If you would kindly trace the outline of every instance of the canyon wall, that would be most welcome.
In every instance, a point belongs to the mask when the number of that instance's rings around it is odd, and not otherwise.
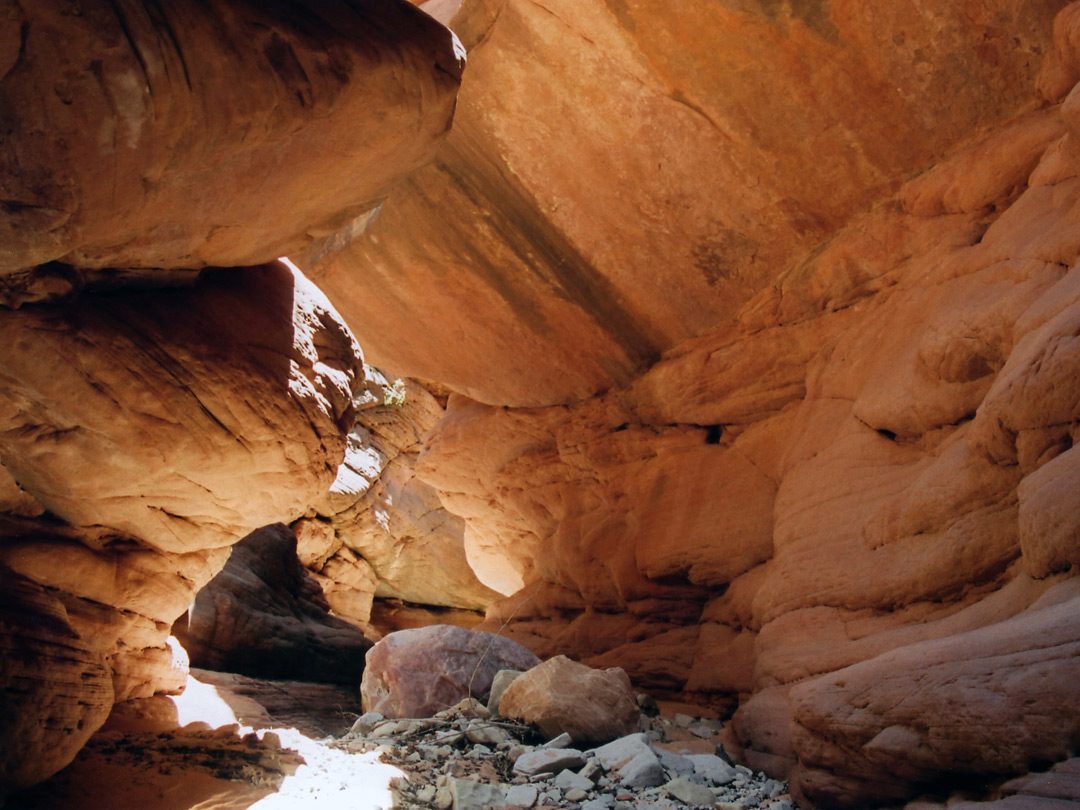
[[[490,604],[488,623],[537,650],[623,666],[640,686],[732,710],[745,762],[789,777],[799,797],[819,806],[863,807],[986,780],[1066,757],[1078,742],[1080,508],[1077,504],[1080,300],[1080,7],[1057,0],[955,4],[694,0],[673,8],[654,0],[435,0],[423,5],[461,38],[404,2],[226,3],[0,1],[0,234],[0,625],[0,795],[44,778],[68,762],[116,703],[178,688],[183,656],[165,644],[170,626],[245,534],[272,523],[292,524],[301,556],[339,615],[374,626],[375,598],[476,610]],[[402,403],[392,382],[365,366],[354,333],[373,364],[409,378]],[[326,297],[280,256],[288,255],[330,295]],[[470,53],[453,129],[464,44]]]
[[[335,482],[366,375],[359,346],[328,300],[294,267],[274,259],[289,251],[313,256],[371,219],[395,179],[429,159],[449,127],[462,64],[460,48],[448,31],[405,2],[340,2],[311,7],[282,3],[33,2],[0,2],[0,296],[0,611],[0,798],[65,766],[117,703],[182,689],[187,666],[183,651],[166,644],[172,622],[225,563],[230,546],[257,527],[303,517]]]
[[[509,597],[489,611],[489,623],[544,655],[566,653],[598,665],[623,665],[638,684],[732,710],[746,762],[789,777],[798,796],[815,805],[859,808],[970,785],[1068,756],[1080,734],[1077,706],[1080,510],[1076,500],[1080,225],[1078,6],[1040,2],[1019,12],[1004,3],[941,7],[842,3],[692,3],[675,17],[650,3],[489,0],[440,9],[471,51],[454,129],[433,164],[411,175],[388,200],[374,229],[310,270],[350,322],[373,362],[452,388],[446,414],[430,434],[417,469],[464,524],[467,557],[482,581]]]

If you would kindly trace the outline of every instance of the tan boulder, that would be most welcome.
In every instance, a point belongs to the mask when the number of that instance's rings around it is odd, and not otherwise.
[[[500,714],[504,717],[521,721],[537,727],[545,738],[550,740],[564,733],[569,734],[575,744],[601,744],[637,731],[639,712],[634,691],[625,672],[619,668],[595,669],[562,656],[557,656],[525,672],[511,683],[503,693],[499,705]]]
[[[368,651],[360,689],[365,711],[376,711],[390,718],[427,717],[453,706],[466,697],[473,697],[485,702],[496,672],[505,669],[529,670],[540,662],[538,658],[519,644],[491,633],[472,631],[449,625],[434,625],[421,628],[403,630],[386,635]]]
[[[3,129],[10,134],[0,151],[0,166],[9,180],[0,225],[0,274],[57,260],[80,267],[186,268],[253,265],[314,248],[343,229],[362,229],[397,178],[431,159],[452,115],[462,62],[449,31],[406,3],[362,2],[330,10],[253,5],[223,7],[178,1],[153,10],[94,1],[70,15],[64,2],[45,0],[26,6],[8,4],[6,28],[23,36],[5,45],[0,63]]]

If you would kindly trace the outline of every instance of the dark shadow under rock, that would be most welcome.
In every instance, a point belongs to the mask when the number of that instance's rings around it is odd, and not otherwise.
[[[274,524],[254,531],[235,546],[225,567],[197,596],[189,612],[174,623],[173,632],[186,649],[195,667],[259,677],[357,685],[363,672],[365,652],[372,645],[357,628],[332,615],[318,585],[297,560],[295,536],[287,526]]]

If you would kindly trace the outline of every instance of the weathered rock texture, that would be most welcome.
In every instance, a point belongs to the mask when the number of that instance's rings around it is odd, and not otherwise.
[[[12,583],[4,618],[15,654],[3,657],[4,711],[5,786],[24,787],[62,766],[102,721],[114,702],[181,688],[186,664],[165,644],[172,622],[228,559],[228,546],[260,524],[295,518],[333,482],[352,418],[352,395],[363,375],[358,347],[327,301],[305,279],[282,264],[212,274],[190,289],[87,296],[62,308],[28,307],[0,316],[0,332],[8,349],[0,360],[0,459],[9,478],[0,521],[0,566]],[[25,678],[52,670],[57,674],[30,689]]]
[[[1079,411],[1080,169],[1080,11],[1066,4],[947,6],[703,2],[675,18],[649,3],[507,2],[464,3],[454,19],[471,51],[471,74],[447,148],[392,197],[373,231],[315,269],[379,364],[445,383],[454,391],[417,467],[449,510],[464,517],[467,557],[484,583],[513,597],[489,612],[490,623],[544,655],[566,653],[599,666],[621,665],[637,682],[732,707],[747,762],[787,774],[808,803],[860,807],[1027,768],[1030,762],[1064,755],[1080,724],[1056,708],[1075,687],[1075,641],[1052,606],[1077,570],[1080,518],[1075,492]],[[979,755],[996,731],[1010,742]],[[916,661],[934,662],[924,685]]]
[[[294,268],[273,259],[291,250],[314,256],[368,223],[395,179],[430,158],[449,126],[462,60],[451,33],[404,2],[356,0],[325,4],[90,2],[0,3],[0,305],[22,309],[0,311],[0,647],[0,798],[61,768],[103,721],[114,703],[182,688],[186,657],[165,643],[171,624],[226,561],[229,546],[259,526],[301,518],[333,482],[344,454],[364,373],[359,347],[329,302]]]
[[[429,717],[470,697],[486,700],[496,672],[506,669],[528,670],[541,662],[531,652],[513,641],[491,633],[472,631],[449,625],[433,625],[427,627],[400,631],[387,635],[368,651],[361,687],[364,710],[378,712],[387,717]]]
[[[378,369],[366,368],[367,386],[355,400],[358,418],[349,438],[345,459],[330,490],[308,511],[310,515],[294,523],[300,559],[314,575],[334,612],[362,627],[367,635],[376,640],[383,634],[372,622],[372,609],[375,598],[439,608],[481,611],[502,595],[480,583],[466,558],[464,538],[465,521],[444,508],[435,489],[415,475],[414,469],[424,438],[444,412],[434,396],[414,381],[388,380]],[[479,622],[482,614],[473,612],[467,623]]]
[[[360,631],[342,619],[331,616],[321,588],[296,557],[296,537],[286,525],[276,524],[254,531],[233,547],[223,570],[200,590],[190,608],[173,626],[173,633],[188,653],[192,666],[265,678],[306,680],[354,685],[363,669],[364,656],[371,644]]]
[[[597,670],[561,656],[556,656],[520,675],[504,690],[499,702],[499,715],[534,725],[549,740],[565,733],[577,744],[601,744],[637,731],[640,713],[633,689],[625,672],[617,668]]]
[[[314,248],[346,227],[362,227],[398,177],[429,160],[449,125],[462,64],[448,31],[403,1],[346,0],[329,4],[156,2],[89,0],[74,8],[64,0],[31,3],[4,2],[4,33],[0,38],[0,172],[5,177],[0,203],[0,274],[27,270],[54,259],[81,268],[186,268],[251,265]]]
[[[851,3],[690,0],[676,12],[663,0],[468,0],[449,22],[471,51],[453,130],[433,164],[416,173],[389,199],[380,216],[377,239],[358,239],[320,266],[313,277],[342,309],[373,363],[411,376],[442,381],[475,399],[497,405],[547,405],[572,401],[631,380],[667,349],[728,324],[746,300],[914,172],[925,169],[979,127],[999,123],[1031,104],[1033,79],[1050,44],[1050,21],[1064,0],[1039,0],[1020,8],[1007,0],[986,0],[970,6],[897,1],[884,10]]]

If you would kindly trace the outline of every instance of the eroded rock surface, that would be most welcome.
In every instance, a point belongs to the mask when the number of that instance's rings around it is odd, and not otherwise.
[[[971,8],[903,1],[875,11],[837,3],[689,2],[676,14],[661,0],[628,3],[597,0],[491,0],[463,3],[449,21],[471,53],[453,130],[433,164],[414,174],[387,202],[374,233],[326,259],[313,275],[344,312],[374,365],[445,383],[471,398],[495,405],[532,406],[571,402],[626,383],[679,343],[726,326],[748,299],[914,173],[924,170],[980,128],[1005,121],[1030,105],[1043,54],[1051,49],[1051,20],[1064,1],[1046,0],[1018,8],[1004,0],[986,0]],[[1070,77],[1068,61],[1056,74],[1058,86]]]
[[[428,627],[399,631],[386,636],[372,647],[367,656],[361,687],[364,709],[392,718],[427,717],[446,709],[469,697],[485,700],[496,672],[506,669],[527,670],[540,663],[534,655],[519,644],[491,633],[477,632],[447,625],[434,625]]]
[[[28,645],[27,656],[4,657],[8,733],[17,733],[21,742],[7,746],[8,785],[24,786],[63,765],[106,716],[111,703],[182,688],[187,657],[166,644],[170,625],[227,560],[229,545],[259,525],[294,518],[333,482],[352,418],[352,395],[362,379],[362,360],[353,338],[324,297],[300,275],[281,263],[210,275],[186,290],[125,292],[85,297],[61,308],[29,307],[1,314],[0,329],[10,350],[0,360],[0,459],[12,483],[5,490],[0,563],[20,585],[12,594],[18,611],[32,610],[18,622],[17,644]],[[67,676],[46,680],[28,692],[19,683],[20,668],[47,672],[58,632],[73,649],[61,669],[82,668],[75,689],[64,688]],[[35,590],[41,597],[27,601],[18,596]]]
[[[692,284],[671,249],[663,262],[664,293],[630,279],[657,239],[612,238],[621,227],[607,222],[603,250],[589,235],[606,214],[583,214],[636,165],[587,182],[592,196],[572,192],[552,163],[578,158],[570,144],[538,166],[518,166],[515,143],[500,151],[510,172],[466,172],[483,143],[521,131],[507,101],[473,123],[468,99],[445,160],[413,179],[375,241],[358,242],[321,270],[328,284],[359,255],[374,268],[373,286],[414,273],[428,291],[427,261],[466,241],[449,265],[470,272],[452,294],[475,294],[477,318],[531,323],[529,349],[503,355],[488,323],[464,330],[443,379],[455,390],[419,461],[420,474],[437,488],[447,509],[466,517],[466,552],[483,582],[514,596],[489,610],[488,629],[500,628],[542,655],[569,654],[599,666],[622,666],[636,681],[733,709],[746,761],[792,779],[806,802],[851,807],[948,788],[949,779],[1024,771],[1031,762],[1062,756],[996,698],[996,657],[971,642],[1032,618],[1074,575],[1080,516],[1071,493],[1080,411],[1075,340],[1080,258],[1075,6],[1061,14],[1044,64],[1033,58],[1012,107],[948,137],[920,139],[918,158],[895,126],[892,156],[922,162],[864,185],[832,173],[828,157],[811,161],[821,190],[842,185],[835,207],[793,241],[782,235],[753,255],[773,268],[757,277],[729,243],[721,253],[740,270],[694,303],[726,291],[707,324],[683,309],[681,337],[661,324]],[[475,53],[480,67],[516,37],[543,44],[559,24],[596,40],[594,70],[613,43],[609,9],[560,8],[554,17],[509,1]],[[652,328],[588,338],[561,309],[596,313],[546,272],[538,232],[555,255],[574,257],[574,277],[601,273],[607,300]],[[460,175],[491,191],[492,209],[529,212],[545,229],[488,228],[490,217],[462,215],[448,232],[415,233],[420,212]],[[1002,655],[1018,657],[1017,678],[1043,678],[1048,688],[1025,705],[1031,718],[1055,717],[1064,736],[1077,734],[1077,719],[1054,710],[1074,680],[1071,641],[1042,660],[1036,632]],[[923,653],[956,648],[958,659],[943,668],[940,684],[961,676],[948,708],[925,693],[893,718],[889,696],[909,692]],[[813,32],[831,47],[851,48],[857,23],[832,6],[819,17],[841,35],[833,42],[807,20],[778,14],[773,23],[794,38]],[[374,336],[373,349],[419,370],[449,345]],[[515,249],[526,267],[506,283],[476,257],[510,256]],[[626,212],[640,184],[606,205],[642,233],[644,205]],[[876,58],[913,43],[916,29],[897,10],[895,38]],[[992,731],[1009,728],[1008,757],[981,759]],[[747,108],[717,104],[716,121],[731,125]],[[855,693],[839,687],[852,667],[868,674]],[[687,236],[690,216],[671,215],[663,227]],[[657,348],[659,360],[624,361],[645,344]],[[785,229],[742,196],[743,213]],[[499,378],[480,369],[493,356],[510,369]],[[577,124],[569,114],[546,130],[554,137]],[[602,358],[609,362],[595,378],[582,371]],[[954,109],[941,119],[952,126],[968,113]],[[1058,5],[1044,7],[1043,36]],[[623,158],[648,144],[647,138],[624,148]],[[405,261],[405,243],[426,246]],[[575,373],[546,375],[547,362]],[[349,312],[360,287],[341,299]],[[984,725],[958,719],[983,713]],[[848,98],[867,112],[875,103]],[[932,94],[920,112],[933,116]],[[634,339],[665,334],[651,345]],[[582,138],[584,151],[603,140]]]
[[[188,653],[193,667],[262,677],[348,684],[355,684],[363,669],[364,657],[371,644],[357,628],[329,614],[329,606],[318,583],[309,575],[296,556],[296,540],[291,530],[281,523],[255,530],[233,547],[224,569],[200,590],[187,612],[173,626],[173,632]]]
[[[350,2],[327,7],[250,4],[206,6],[196,2],[119,4],[92,0],[72,11],[64,0],[45,0],[31,4],[4,3],[5,34],[0,43],[0,124],[7,135],[0,150],[0,166],[6,179],[0,216],[0,275],[22,270],[33,286],[51,292],[37,266],[55,260],[79,268],[190,268],[257,264],[318,247],[345,228],[362,228],[399,177],[429,160],[449,125],[463,62],[448,31],[405,2]]]
[[[391,380],[376,369],[366,368],[367,385],[355,401],[357,420],[349,436],[345,459],[329,491],[315,503],[308,516],[294,523],[300,559],[315,576],[334,611],[363,628],[366,634],[376,640],[383,634],[371,619],[374,599],[430,608],[475,612],[463,620],[475,625],[482,617],[479,612],[501,596],[478,580],[468,561],[464,536],[465,522],[444,508],[435,489],[416,475],[415,465],[425,437],[444,412],[434,396],[414,381]],[[445,623],[429,617],[423,623]]]

